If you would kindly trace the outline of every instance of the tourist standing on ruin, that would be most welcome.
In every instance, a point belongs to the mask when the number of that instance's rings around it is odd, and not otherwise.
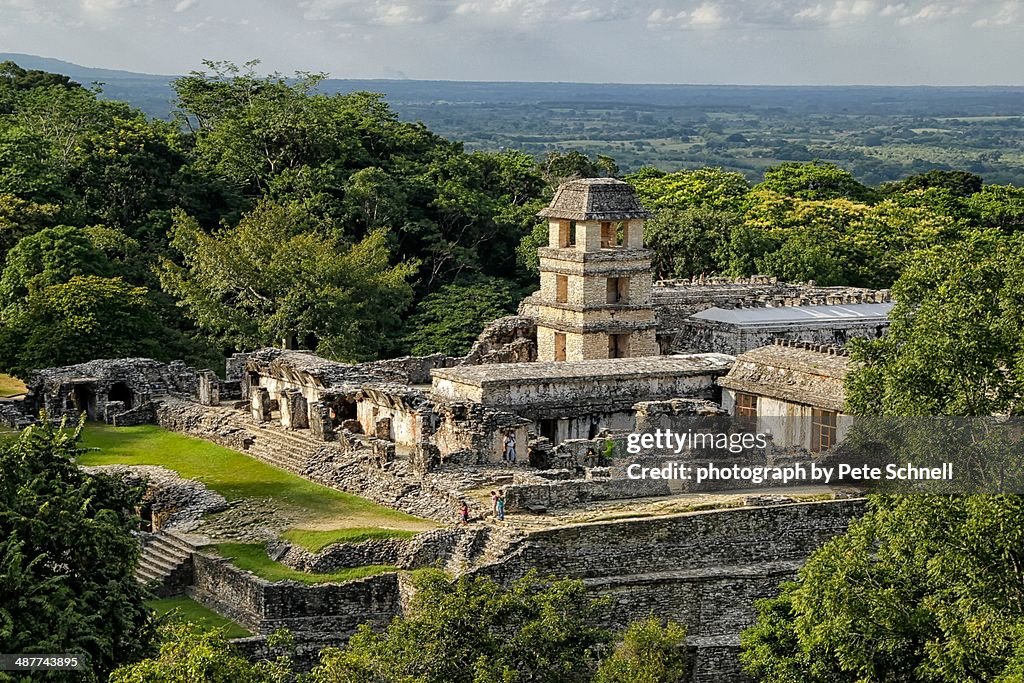
[[[497,511],[498,501],[499,497],[497,492],[493,489],[490,493],[491,497],[492,509],[492,516],[497,516]]]
[[[516,461],[516,440],[513,432],[508,431],[504,439],[504,447],[503,460],[509,463],[514,464]]]
[[[463,500],[460,505],[459,513],[460,521],[462,525],[468,525],[469,521],[469,507],[467,502]]]
[[[498,521],[504,521],[505,515],[505,506],[506,502],[505,495],[505,491],[501,489],[501,491],[497,498],[496,503],[496,513]]]

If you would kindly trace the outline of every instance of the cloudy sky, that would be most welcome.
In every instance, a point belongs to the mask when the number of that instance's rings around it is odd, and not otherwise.
[[[157,73],[182,73],[198,67],[202,59],[261,60],[268,71],[328,71],[333,77],[677,83],[819,84],[1024,84],[1024,0],[301,0],[292,3],[269,0],[0,0],[0,52],[21,52],[60,58],[85,65]]]

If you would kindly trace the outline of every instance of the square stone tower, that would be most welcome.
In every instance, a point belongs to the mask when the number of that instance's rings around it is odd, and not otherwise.
[[[537,215],[549,218],[549,244],[539,249],[541,288],[525,302],[538,319],[538,361],[573,361],[659,355],[655,334],[655,316],[651,304],[651,252],[643,246],[643,224],[649,214],[639,202],[632,187],[625,182],[608,178],[570,180],[558,188],[550,205]]]

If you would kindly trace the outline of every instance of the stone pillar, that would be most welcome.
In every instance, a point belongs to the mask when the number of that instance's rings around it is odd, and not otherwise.
[[[208,369],[198,372],[197,393],[197,397],[200,404],[207,406],[212,406],[219,405],[220,401],[220,378],[211,370]]]
[[[282,395],[279,401],[279,407],[281,418],[281,426],[286,429],[296,430],[309,428],[309,420],[308,403],[299,389],[288,389]]]
[[[324,441],[329,441],[333,435],[333,431],[329,409],[320,401],[309,403],[309,427],[313,436],[318,439]]]
[[[268,422],[270,420],[271,404],[269,393],[267,389],[262,387],[252,387],[250,391],[250,403],[253,420],[258,423]]]
[[[437,446],[429,442],[421,441],[414,446],[411,459],[411,464],[413,468],[417,473],[424,474],[434,469],[440,464],[441,460],[440,452]]]

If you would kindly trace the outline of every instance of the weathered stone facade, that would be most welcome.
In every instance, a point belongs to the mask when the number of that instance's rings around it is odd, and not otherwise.
[[[97,360],[77,365],[41,370],[32,374],[27,381],[28,391],[25,404],[34,411],[45,410],[51,418],[85,413],[90,420],[113,422],[116,416],[141,408],[150,402],[153,397],[168,395],[196,396],[198,380],[197,372],[178,360],[167,364],[144,358]],[[123,416],[121,424],[137,424],[146,420],[149,414],[144,411],[140,414]]]

